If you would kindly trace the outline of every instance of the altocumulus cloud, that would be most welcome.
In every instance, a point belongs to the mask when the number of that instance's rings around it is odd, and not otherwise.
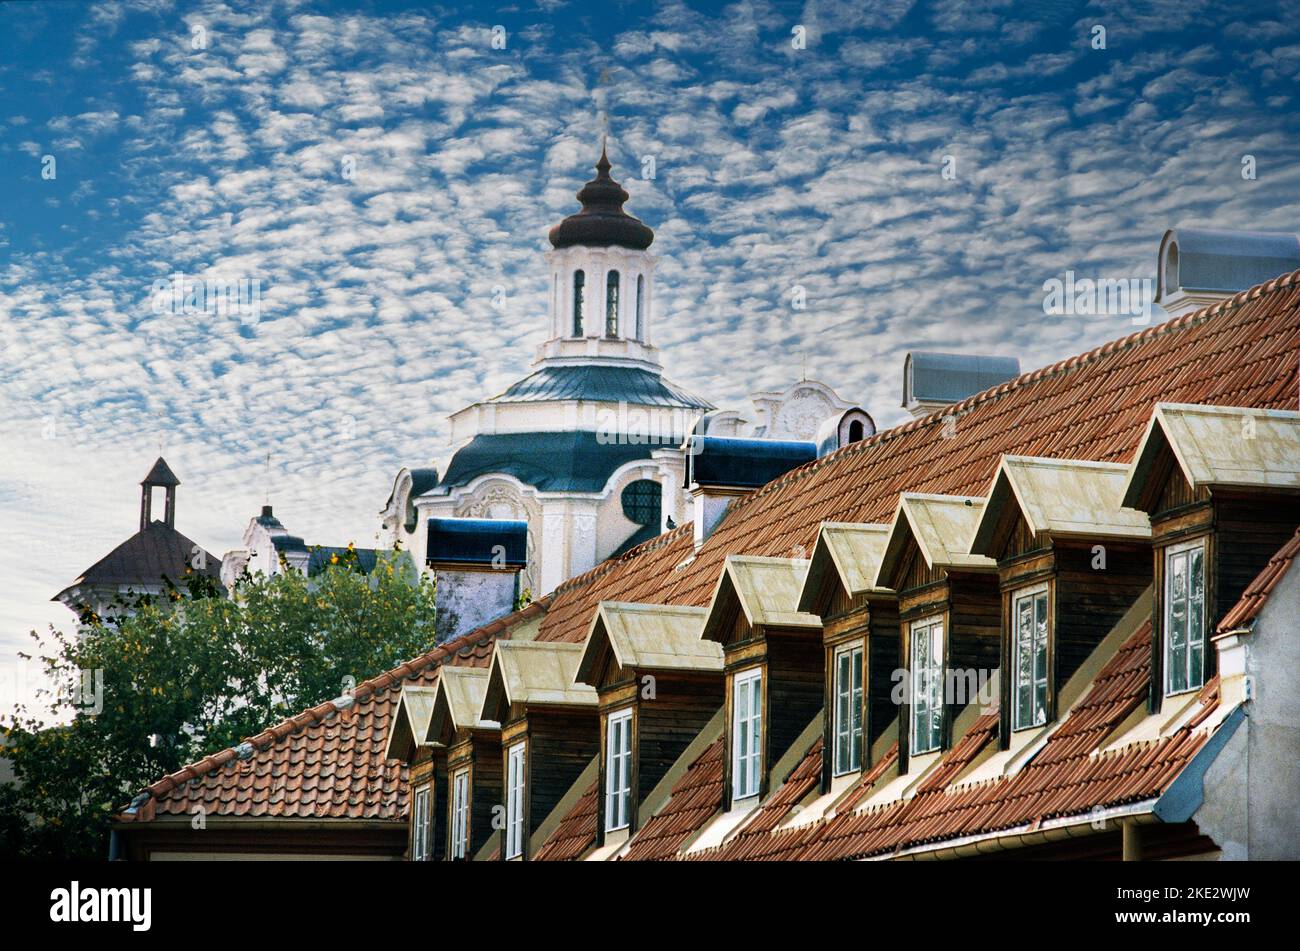
[[[446,440],[445,414],[522,374],[544,333],[546,228],[570,211],[604,133],[634,211],[655,227],[661,260],[655,331],[672,376],[722,403],[787,383],[803,369],[867,406],[882,424],[896,421],[901,354],[915,346],[1015,353],[1030,368],[1127,332],[1124,318],[1045,318],[1041,283],[1066,271],[1150,278],[1159,233],[1178,222],[1288,230],[1300,226],[1296,3],[1256,11],[1239,24],[1229,4],[1031,3],[800,3],[524,4],[486,16],[475,8],[130,1],[119,3],[7,5],[0,16],[0,339],[4,378],[0,388],[0,514],[9,536],[0,556],[0,705],[14,700],[14,653],[29,628],[67,615],[47,598],[133,529],[136,484],[160,444],[182,479],[179,526],[216,552],[228,548],[268,492],[292,530],[323,541],[368,543],[395,467],[429,460]],[[192,278],[259,279],[259,315],[155,313],[149,288],[178,271]],[[1257,157],[1258,179],[1240,177],[1245,154]],[[807,289],[807,309],[789,307],[795,284]],[[507,28],[505,49],[490,44],[495,23]],[[1106,27],[1106,50],[1091,47],[1094,26]],[[42,178],[43,157],[55,158],[57,177]],[[495,286],[507,290],[504,310],[491,307]]]

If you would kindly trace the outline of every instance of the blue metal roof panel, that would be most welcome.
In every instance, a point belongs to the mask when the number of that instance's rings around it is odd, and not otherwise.
[[[1290,233],[1178,228],[1166,233],[1161,249],[1172,239],[1178,250],[1178,282],[1181,289],[1195,291],[1239,292],[1300,267],[1300,236]],[[1163,269],[1156,299],[1157,303],[1174,288],[1163,287]]]
[[[625,463],[649,458],[653,452],[671,444],[652,440],[642,443],[602,441],[597,432],[587,431],[480,434],[454,454],[439,485],[443,488],[463,486],[484,475],[499,473],[511,476],[541,491],[599,492],[603,490],[611,474]]]
[[[627,402],[632,404],[709,410],[711,404],[651,371],[643,368],[598,365],[545,366],[513,385],[489,402],[532,402],[574,400],[601,402]]]
[[[817,458],[817,444],[810,442],[722,437],[692,436],[685,484],[747,488],[762,486],[783,474]]]
[[[1020,375],[1019,358],[915,351],[907,354],[904,387],[904,407],[913,401],[957,402]]]
[[[527,522],[522,520],[466,518],[431,518],[428,522],[428,538],[427,559],[430,563],[441,562],[518,567],[525,565],[527,558]]]

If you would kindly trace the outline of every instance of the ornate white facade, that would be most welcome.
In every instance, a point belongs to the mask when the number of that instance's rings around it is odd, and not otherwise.
[[[690,519],[683,446],[690,433],[815,441],[825,421],[853,409],[823,384],[805,379],[781,393],[756,393],[752,418],[721,410],[664,378],[658,349],[652,343],[655,266],[650,229],[622,209],[628,194],[608,176],[610,165],[602,153],[597,177],[577,194],[583,209],[551,230],[552,251],[547,252],[549,337],[538,349],[532,372],[499,395],[469,405],[451,415],[451,444],[433,466],[401,470],[382,514],[382,545],[399,544],[425,564],[428,520],[437,516],[518,519],[528,522],[527,564],[520,585],[535,597],[601,562]]]

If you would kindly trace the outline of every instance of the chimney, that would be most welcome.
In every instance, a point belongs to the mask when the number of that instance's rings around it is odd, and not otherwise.
[[[1240,231],[1217,229],[1185,228],[1181,226],[1164,232],[1158,254],[1157,288],[1154,300],[1171,316],[1183,314],[1231,297],[1235,294],[1300,268],[1300,237],[1293,233]]]
[[[918,419],[1021,375],[1018,358],[987,355],[971,355],[914,351],[907,354],[904,361],[902,407]]]
[[[428,522],[427,564],[435,579],[437,610],[435,629],[438,643],[457,637],[512,611],[519,596],[519,576],[527,561],[527,522],[522,520],[463,518],[431,518]]]
[[[692,500],[695,550],[700,548],[722,519],[734,499],[764,485],[789,471],[817,458],[816,443],[809,442],[691,435],[684,448],[687,458],[685,486]]]

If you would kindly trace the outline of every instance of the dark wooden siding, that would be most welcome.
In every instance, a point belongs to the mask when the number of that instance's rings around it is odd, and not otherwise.
[[[636,796],[632,810],[634,818],[640,804],[717,712],[725,700],[722,675],[685,678],[659,673],[655,679],[656,695],[654,699],[639,697],[636,708],[637,773]]]
[[[529,710],[527,717],[526,783],[527,797],[526,827],[529,838],[552,812],[561,799],[570,789],[598,751],[600,726],[596,709],[573,711],[535,708]]]
[[[790,633],[769,631],[766,638],[768,662],[768,720],[765,728],[768,756],[765,767],[769,771],[790,748],[797,737],[823,707],[825,672],[825,653],[819,632]],[[772,777],[773,782],[779,782],[782,777]]]
[[[1055,674],[1053,681],[1053,697],[1091,654],[1152,581],[1152,556],[1150,545],[1126,545],[1107,543],[1105,547],[1105,569],[1093,569],[1093,547],[1058,546],[1056,551],[1057,575],[1054,630]]]

